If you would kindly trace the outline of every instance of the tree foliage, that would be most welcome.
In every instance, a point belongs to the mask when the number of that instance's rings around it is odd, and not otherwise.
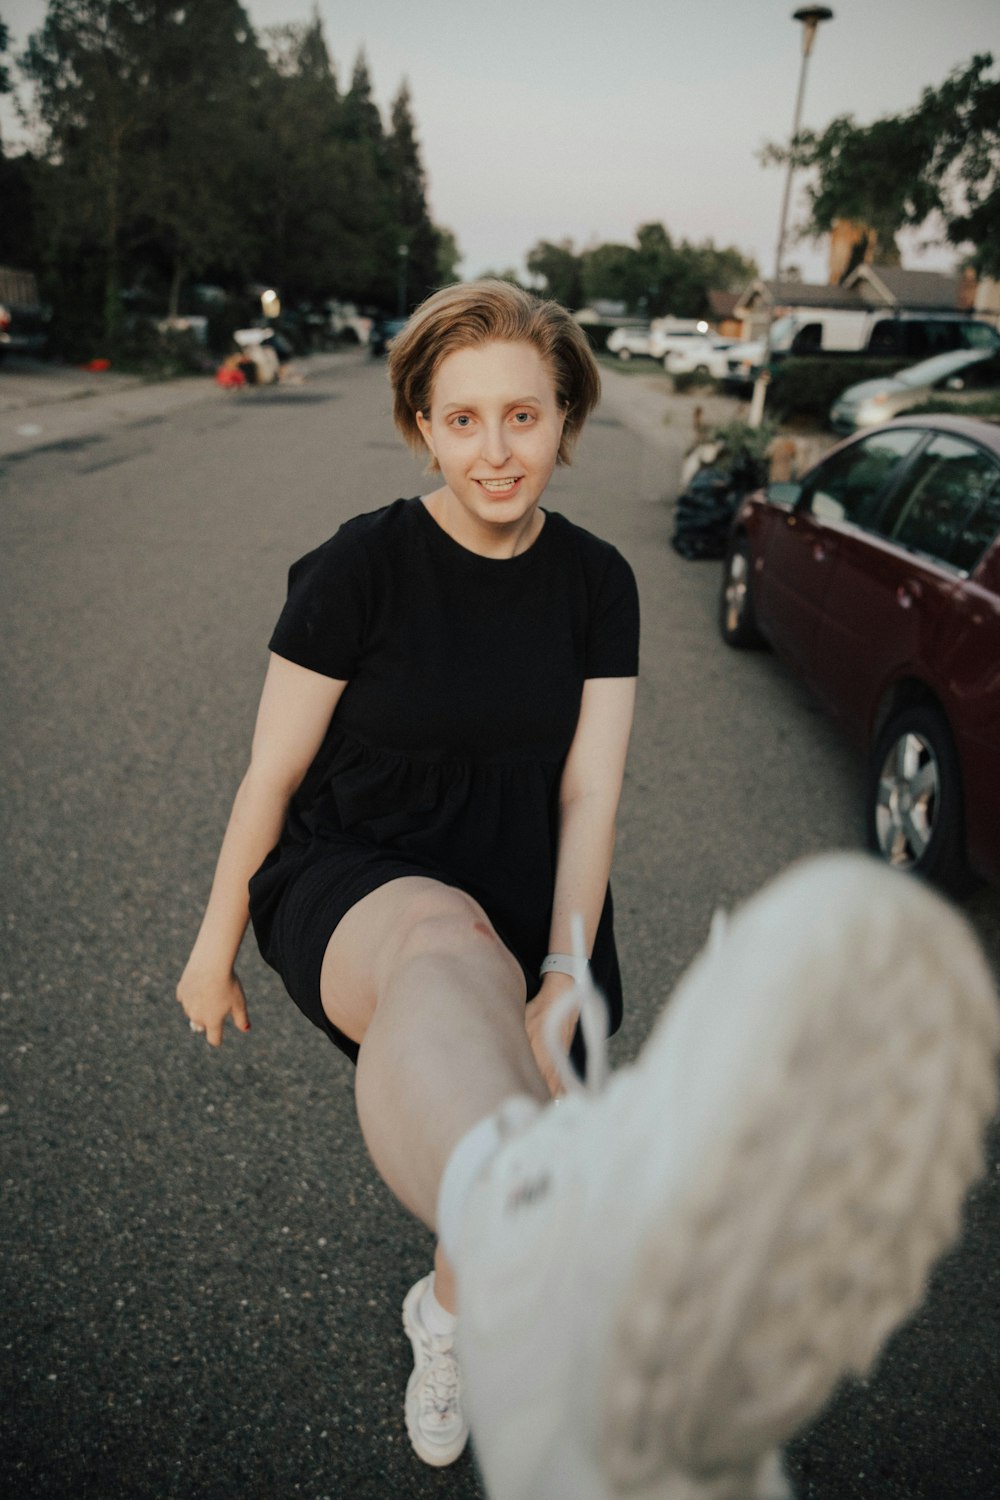
[[[396,306],[400,245],[406,245],[409,299],[416,302],[436,283],[441,258],[454,266],[458,246],[431,223],[409,89],[401,87],[386,131],[363,53],[356,61],[349,87],[342,94],[317,11],[310,21],[255,33],[240,0],[50,0],[44,23],[31,37],[20,68],[32,91],[28,121],[36,127],[30,179],[41,269],[63,330],[76,345],[86,336],[113,342],[130,295],[144,291],[161,313],[177,313],[193,280],[210,280],[236,292],[260,283],[278,286],[286,304],[335,298],[383,308]]]
[[[525,260],[530,273],[542,282],[545,294],[573,309],[598,300],[622,302],[630,313],[654,317],[669,315],[697,317],[708,312],[708,293],[712,290],[739,290],[757,274],[756,264],[733,247],[719,249],[710,240],[698,246],[685,241],[675,244],[663,224],[653,222],[638,227],[635,245],[607,242],[576,252],[570,239],[554,244],[543,240],[534,246]]]
[[[942,85],[925,89],[917,106],[901,114],[882,117],[869,126],[859,126],[851,115],[838,116],[822,132],[802,131],[788,148],[770,144],[762,155],[766,163],[791,163],[813,174],[808,188],[809,216],[802,232],[813,238],[828,233],[837,219],[852,219],[876,231],[885,258],[897,258],[896,237],[901,230],[939,224],[947,241],[959,248],[972,248],[974,260],[983,273],[1000,275],[1000,77],[991,76],[993,56],[983,53],[951,73]]]

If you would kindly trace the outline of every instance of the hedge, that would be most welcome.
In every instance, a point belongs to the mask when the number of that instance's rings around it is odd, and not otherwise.
[[[769,410],[782,418],[803,415],[826,419],[835,400],[848,387],[866,380],[892,376],[899,370],[913,363],[912,357],[879,359],[845,356],[828,357],[790,357],[773,366],[767,399]]]

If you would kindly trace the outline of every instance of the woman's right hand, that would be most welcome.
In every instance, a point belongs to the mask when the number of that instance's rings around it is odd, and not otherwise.
[[[193,1030],[202,1033],[210,1046],[217,1047],[221,1045],[225,1020],[230,1016],[237,1029],[244,1032],[249,1031],[250,1025],[246,1000],[242,985],[234,970],[222,975],[200,972],[189,964],[182,975],[177,987],[176,996]]]

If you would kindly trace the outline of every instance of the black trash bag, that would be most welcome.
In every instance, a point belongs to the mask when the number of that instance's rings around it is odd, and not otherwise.
[[[689,560],[720,559],[725,556],[732,519],[744,496],[761,483],[761,468],[755,464],[726,470],[716,467],[705,467],[697,472],[676,502],[675,523],[671,544],[680,555]]]

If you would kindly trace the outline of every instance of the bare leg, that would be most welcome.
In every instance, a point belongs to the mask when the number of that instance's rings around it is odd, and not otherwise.
[[[502,945],[481,908],[464,893],[428,879],[410,877],[390,882],[359,902],[340,923],[328,946],[320,981],[324,1008],[330,1019],[360,1044],[356,1089],[358,1113],[365,1140],[379,1174],[399,1200],[433,1230],[440,1179],[453,1148],[469,1129],[515,1094],[525,1094],[544,1102],[550,1096],[532,1055],[524,1023],[525,982],[519,965]],[[439,1289],[448,1297],[452,1291],[446,1278]]]

